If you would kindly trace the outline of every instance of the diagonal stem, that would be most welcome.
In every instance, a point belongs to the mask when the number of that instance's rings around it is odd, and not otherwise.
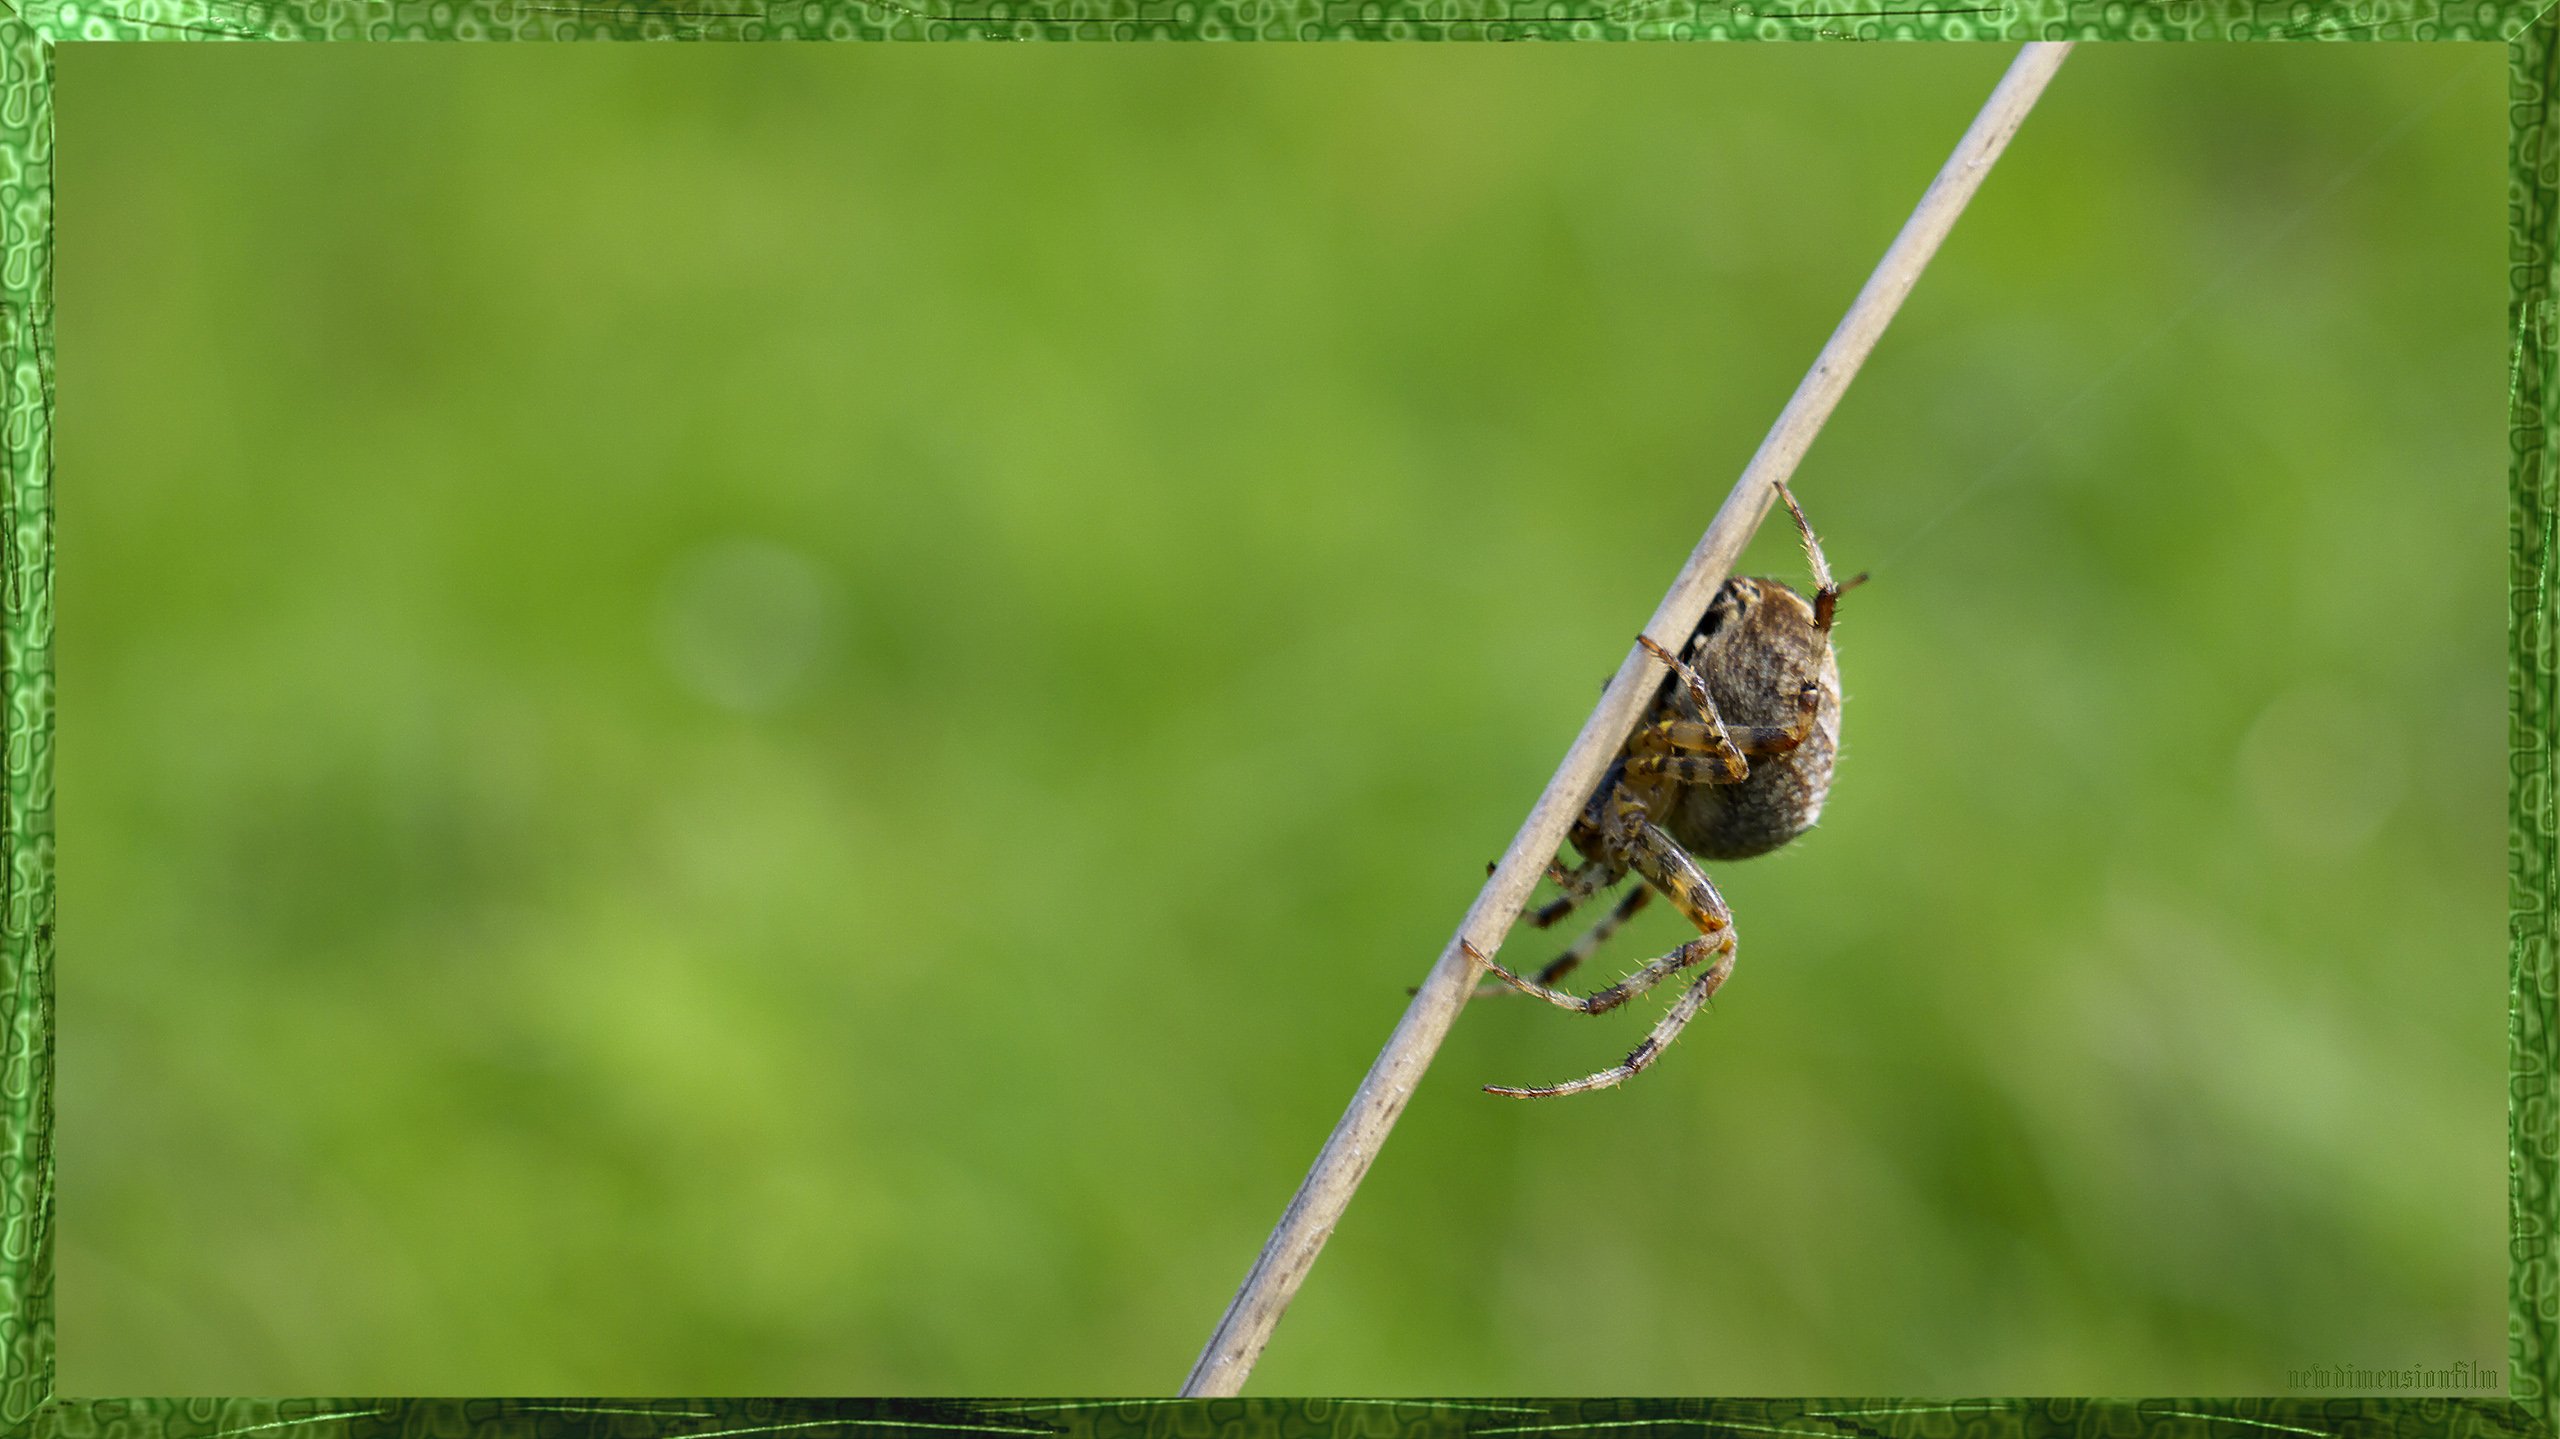
[[[1619,670],[1353,1097],[1182,1386],[1184,1397],[1233,1396],[1242,1385],[1479,978],[1463,944],[1489,956],[1497,951],[1577,813],[1628,736],[1658,677],[1645,650],[1632,644]],[[1789,478],[1891,318],[2071,48],[2066,41],[2026,44],[1926,191],[1726,499],[1642,633],[1686,638],[1776,498],[1775,484]]]

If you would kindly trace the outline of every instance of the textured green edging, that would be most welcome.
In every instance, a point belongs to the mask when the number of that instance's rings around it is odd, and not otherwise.
[[[2508,0],[2446,5],[2422,0],[2289,0],[2180,0],[2136,5],[2117,0],[1991,0],[1882,4],[1874,0],[698,0],[604,3],[542,0],[107,0],[30,8],[27,12],[49,39],[489,40],[578,39],[871,40],[885,39],[1395,39],[1442,40],[1680,39],[1689,40],[2501,40],[2523,26],[2537,7]]]
[[[2553,1243],[2555,1157],[2560,1155],[2560,1119],[2553,1088],[2553,903],[2560,880],[2560,839],[2555,839],[2553,740],[2555,680],[2560,680],[2560,655],[2554,652],[2554,520],[2560,509],[2545,402],[2552,386],[2552,234],[2560,209],[2560,108],[2553,105],[2554,68],[2560,57],[2552,19],[2532,24],[2511,46],[2511,329],[2513,333],[2510,640],[2511,848],[2510,1166],[2511,1182],[2511,1394],[2549,1420],[2560,1296]]]
[[[0,1126],[0,1432],[214,1439],[260,1431],[341,1439],[479,1435],[511,1439],[697,1439],[796,1431],[1099,1435],[1522,1434],[1634,1430],[1946,1439],[1950,1436],[2446,1436],[2547,1434],[2560,1354],[2560,1256],[2554,1249],[2560,1127],[2554,1072],[2553,904],[2560,899],[2560,832],[2552,760],[2559,673],[2551,567],[2560,556],[2560,469],[2544,404],[2554,385],[2553,229],[2560,224],[2560,24],[2544,6],[2515,3],[2104,3],[2062,0],[1880,6],[1873,0],[841,0],[734,0],[576,5],[546,0],[123,0],[12,11],[0,0],[0,375],[6,382],[6,589],[0,589],[0,683],[6,686],[5,902],[0,902]],[[52,1401],[52,586],[51,45],[64,40],[309,39],[1412,39],[2489,40],[2511,37],[2511,229],[2511,1399],[2129,1400],[1019,1401],[273,1399]]]
[[[1519,1439],[1573,1433],[1685,1436],[1705,1432],[1852,1439],[2264,1439],[2293,1434],[2361,1439],[2500,1439],[2549,1433],[2520,1404],[2503,1400],[2342,1398],[2313,1400],[2039,1399],[1892,1402],[1872,1400],[1476,1400],[1240,1399],[1183,1401],[653,1400],[109,1400],[68,1402],[45,1409],[35,1427],[42,1439],[224,1439],[253,1432],[297,1439],[700,1439],[811,1431],[933,1439],[959,1434],[1107,1439],[1293,1439],[1313,1435],[1360,1439]]]
[[[52,919],[54,898],[52,822],[52,510],[50,496],[52,385],[51,45],[36,28],[13,16],[0,20],[0,384],[5,384],[6,552],[0,583],[0,684],[6,695],[6,802],[0,832],[6,867],[0,869],[0,995],[5,995],[5,1028],[0,1033],[0,1317],[0,1428],[16,1429],[50,1392],[53,1372]]]

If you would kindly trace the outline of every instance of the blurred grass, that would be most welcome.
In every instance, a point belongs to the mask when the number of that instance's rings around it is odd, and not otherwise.
[[[1165,1392],[1174,1385],[1346,1095],[1740,464],[2007,58],[1998,48],[65,47],[60,51],[61,1381],[65,1393]],[[1917,292],[1800,476],[1837,566],[1878,576],[1843,605],[1848,751],[1825,826],[1788,853],[1719,871],[1744,939],[1735,985],[1660,1068],[1620,1094],[1542,1107],[1491,1102],[1474,1085],[1567,1078],[1616,1059],[1638,1027],[1488,1003],[1462,1023],[1259,1371],[1261,1392],[2256,1393],[2311,1364],[2499,1363],[2504,1351],[2501,74],[2494,47],[2082,47]],[[1656,913],[1613,951],[1627,965],[1677,937]],[[1797,574],[1781,529],[1750,568]]]

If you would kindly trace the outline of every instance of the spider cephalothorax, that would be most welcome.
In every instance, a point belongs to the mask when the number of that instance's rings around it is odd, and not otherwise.
[[[1546,1097],[1612,1087],[1648,1066],[1715,994],[1733,969],[1736,947],[1731,913],[1696,861],[1742,859],[1777,849],[1814,824],[1827,796],[1837,752],[1842,695],[1830,631],[1843,585],[1833,583],[1822,550],[1800,507],[1781,482],[1777,489],[1799,528],[1817,586],[1811,600],[1772,578],[1732,578],[1721,587],[1700,624],[1676,656],[1647,635],[1638,642],[1667,668],[1662,687],[1568,834],[1583,863],[1549,869],[1564,894],[1529,917],[1539,928],[1555,924],[1588,898],[1633,873],[1642,880],[1579,940],[1531,981],[1478,954],[1496,977],[1521,991],[1582,1014],[1605,1013],[1671,976],[1705,963],[1706,967],[1621,1065],[1564,1084],[1526,1088],[1487,1086],[1487,1092],[1512,1097]],[[1576,997],[1551,988],[1640,909],[1656,889],[1698,928],[1700,935],[1594,995]]]

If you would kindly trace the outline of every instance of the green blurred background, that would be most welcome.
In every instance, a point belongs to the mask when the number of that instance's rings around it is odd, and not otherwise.
[[[1394,1019],[1732,479],[2010,55],[2006,47],[69,47],[60,50],[61,1383],[65,1393],[1170,1392]],[[1841,570],[1876,573],[1842,608],[1847,750],[1824,826],[1781,856],[1719,870],[1744,940],[1735,983],[1660,1067],[1620,1093],[1531,1106],[1474,1087],[1577,1076],[1622,1056],[1652,1010],[1592,1022],[1512,1001],[1468,1011],[1256,1375],[1260,1392],[2273,1393],[2309,1365],[2504,1364],[2503,70],[2495,47],[2084,47],[2065,69],[1808,459],[1800,489]],[[1679,938],[1659,906],[1609,956],[1622,969]],[[1748,568],[1797,577],[1792,539],[1773,526]]]

